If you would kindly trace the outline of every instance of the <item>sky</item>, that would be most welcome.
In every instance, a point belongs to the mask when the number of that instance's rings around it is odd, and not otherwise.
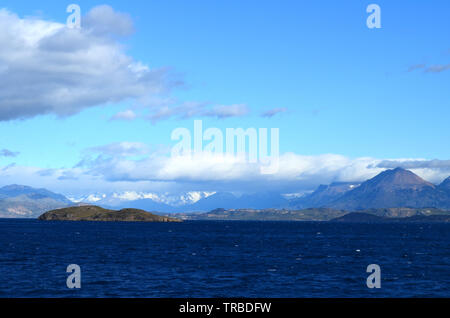
[[[450,25],[448,1],[200,1],[76,1],[81,9],[81,29],[71,29],[66,26],[68,1],[0,1],[0,135],[0,185],[15,183],[47,188],[68,195],[85,195],[95,192],[122,191],[172,192],[193,191],[279,191],[285,193],[307,192],[322,183],[365,180],[388,168],[404,166],[436,184],[450,175],[449,125],[450,111]],[[227,128],[279,128],[279,169],[274,174],[262,174],[256,165],[240,158],[224,158],[206,153],[194,158],[174,157],[169,153],[176,142],[171,139],[172,132],[179,127],[193,131],[194,120],[202,120],[204,129],[217,128],[225,133]],[[381,8],[381,28],[368,28],[366,7],[374,2]]]

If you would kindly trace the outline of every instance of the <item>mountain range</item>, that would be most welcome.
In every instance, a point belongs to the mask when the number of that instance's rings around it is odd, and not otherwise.
[[[18,185],[11,185],[0,188],[0,217],[36,217],[46,211],[64,207],[94,203],[105,208],[113,209],[132,208],[165,213],[207,212],[220,208],[227,210],[248,209],[260,210],[267,209],[301,210],[311,208],[323,208],[341,211],[358,211],[372,209],[395,208],[434,208],[446,210],[450,210],[450,177],[437,186],[421,178],[412,172],[401,168],[397,168],[384,171],[369,180],[362,182],[336,182],[329,185],[320,185],[314,192],[298,197],[290,197],[280,193],[272,192],[237,195],[226,192],[188,192],[178,196],[159,195],[150,193],[144,194],[131,193],[107,195],[92,195],[80,200],[70,200],[64,196],[47,190]]]
[[[421,178],[412,172],[401,168],[397,168],[384,171],[376,176],[364,182],[336,182],[329,185],[321,185],[312,193],[299,197],[290,199],[278,193],[264,193],[248,194],[237,197],[230,193],[217,193],[183,208],[184,212],[191,211],[210,211],[217,208],[232,209],[263,209],[274,208],[295,210],[313,208],[329,208],[337,210],[353,211],[370,209],[407,207],[412,208],[429,208],[450,209],[450,176],[439,185],[435,185]]]
[[[89,204],[93,204],[112,209],[131,208],[141,209],[149,211],[157,211],[166,213],[179,212],[187,212],[210,211],[218,207],[233,208],[247,207],[262,209],[269,207],[283,207],[288,205],[289,200],[285,198],[282,194],[273,192],[265,192],[250,194],[245,194],[238,196],[232,193],[226,192],[189,192],[176,195],[168,195],[152,193],[135,193],[129,192],[125,193],[97,194],[89,196],[83,199],[76,199],[76,202],[83,202]]]
[[[439,185],[435,185],[421,178],[412,172],[401,168],[397,168],[384,171],[376,176],[364,182],[336,182],[329,185],[321,185],[312,193],[295,198],[289,198],[279,193],[273,192],[246,194],[239,196],[225,192],[218,192],[202,198],[195,202],[175,207],[169,205],[159,206],[151,199],[122,202],[128,207],[165,212],[207,212],[217,208],[230,209],[266,209],[270,208],[285,209],[329,208],[339,210],[355,211],[376,208],[397,208],[401,207],[450,209],[450,176]]]
[[[5,218],[34,218],[49,210],[66,207],[74,204],[74,203],[61,194],[57,194],[45,189],[38,189],[27,186],[19,185],[9,185],[4,187],[0,188],[0,217]]]

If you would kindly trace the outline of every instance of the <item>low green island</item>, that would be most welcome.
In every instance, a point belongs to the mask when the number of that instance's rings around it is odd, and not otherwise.
[[[157,215],[143,210],[135,209],[130,209],[112,210],[106,209],[96,206],[88,205],[90,206],[82,206],[70,207],[53,210],[46,212],[38,217],[39,220],[48,221],[90,221],[125,222],[182,222],[182,220],[178,218]]]

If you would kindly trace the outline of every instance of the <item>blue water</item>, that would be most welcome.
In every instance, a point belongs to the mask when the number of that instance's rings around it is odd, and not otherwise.
[[[450,224],[336,224],[313,222],[236,222],[196,221],[180,223],[113,223],[91,222],[46,222],[34,220],[0,219],[0,297],[414,297],[450,297]],[[381,289],[369,289],[366,285],[366,266],[373,263],[381,266]],[[81,268],[81,289],[66,288],[66,266],[77,263]]]

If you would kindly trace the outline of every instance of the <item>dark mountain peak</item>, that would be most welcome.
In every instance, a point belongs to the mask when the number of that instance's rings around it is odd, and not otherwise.
[[[410,171],[400,167],[399,167],[392,169],[388,169],[380,173],[380,175],[409,175],[411,174],[416,175]]]
[[[449,177],[445,179],[439,186],[440,189],[449,190],[450,190],[450,177]]]
[[[387,190],[400,189],[415,189],[413,190],[421,189],[427,187],[436,188],[432,183],[426,181],[417,175],[410,171],[399,167],[394,169],[386,170],[382,172],[373,178],[363,183],[362,186],[370,186],[370,188],[382,188]]]
[[[321,185],[313,192],[307,195],[290,201],[290,206],[296,208],[301,208],[322,207],[332,202],[353,189],[358,187],[360,183],[350,182],[334,182],[329,185]]]
[[[447,208],[449,205],[449,201],[445,191],[438,191],[437,187],[431,183],[423,179],[412,172],[401,168],[397,168],[384,171],[371,179],[367,180],[358,187],[346,193],[341,197],[329,205],[330,207],[344,209],[361,210],[371,208],[387,208],[410,207],[420,208],[429,207],[434,207]]]

